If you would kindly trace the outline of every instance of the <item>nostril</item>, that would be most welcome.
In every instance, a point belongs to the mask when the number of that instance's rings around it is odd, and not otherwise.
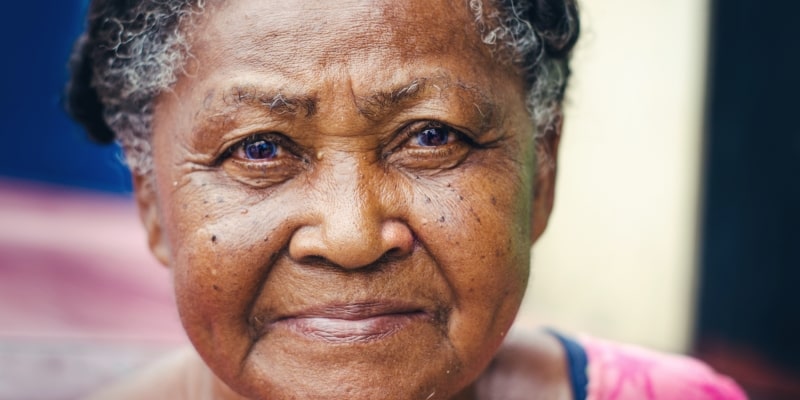
[[[329,266],[333,266],[334,264],[325,258],[321,256],[315,255],[308,255],[297,261],[307,265]]]
[[[409,252],[401,248],[397,247],[391,249],[383,254],[376,262],[378,264],[386,264],[398,261],[408,256]]]
[[[391,249],[387,252],[386,252],[382,258],[386,259],[387,261],[402,257],[403,257],[405,252],[401,249],[397,247]]]
[[[403,243],[390,249],[390,250],[386,252],[387,256],[391,258],[401,258],[406,256],[413,251],[417,244],[417,240],[413,235],[409,235],[409,237],[405,240],[403,240]]]

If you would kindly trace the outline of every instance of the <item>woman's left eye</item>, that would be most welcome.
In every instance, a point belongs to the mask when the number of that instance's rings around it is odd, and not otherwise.
[[[402,142],[385,155],[390,162],[404,168],[438,171],[453,168],[460,164],[472,151],[482,148],[470,139],[470,135],[458,129],[437,121],[416,121],[405,127],[401,137]]]
[[[451,143],[458,138],[458,133],[451,127],[438,123],[429,123],[420,130],[415,133],[412,133],[412,138],[413,144],[417,147],[433,147],[444,146]]]

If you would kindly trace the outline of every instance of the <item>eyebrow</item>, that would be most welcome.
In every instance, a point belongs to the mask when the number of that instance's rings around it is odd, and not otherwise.
[[[426,78],[414,78],[410,82],[396,86],[387,91],[378,91],[368,96],[363,97],[356,99],[356,104],[358,109],[361,114],[370,119],[378,119],[393,109],[418,98],[431,86],[430,81]]]
[[[431,78],[423,77],[415,77],[408,81],[385,90],[378,90],[369,95],[355,98],[355,102],[359,113],[369,119],[378,120],[419,99],[434,89],[446,97],[448,92],[452,95],[471,101],[479,113],[480,125],[484,127],[490,125],[496,116],[497,106],[487,95],[477,88],[461,82],[454,82],[446,77]],[[270,90],[257,85],[236,85],[225,91],[224,99],[225,103],[238,107],[244,105],[266,110],[271,113],[293,117],[300,117],[311,118],[317,112],[319,100],[315,95],[302,95],[286,94],[280,90]]]
[[[307,118],[313,117],[317,109],[317,99],[311,96],[300,96],[286,95],[280,91],[268,91],[254,85],[238,85],[227,90],[224,99],[226,103],[236,106],[246,105],[267,110],[272,113],[299,116],[304,113]],[[389,90],[379,91],[367,96],[357,98],[356,103],[359,113],[370,119],[378,119],[393,109],[417,98],[429,87],[427,78],[414,78],[410,82],[396,86]]]
[[[481,129],[492,124],[493,120],[497,115],[497,104],[490,100],[489,96],[477,88],[459,81],[455,82],[446,77],[434,78],[422,78],[414,78],[407,83],[398,85],[387,91],[378,91],[368,96],[357,99],[357,105],[360,113],[369,119],[379,119],[396,109],[421,98],[432,89],[436,89],[440,95],[454,95],[472,102],[479,114]]]
[[[224,101],[229,104],[236,106],[246,105],[267,110],[271,113],[282,114],[287,114],[293,116],[298,116],[304,114],[305,118],[310,118],[316,113],[318,100],[312,96],[304,96],[286,95],[279,91],[268,91],[254,85],[240,85],[233,87],[226,91]]]

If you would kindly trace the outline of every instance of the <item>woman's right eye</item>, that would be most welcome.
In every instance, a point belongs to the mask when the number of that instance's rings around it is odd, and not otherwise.
[[[276,160],[284,151],[277,140],[261,135],[254,135],[234,146],[230,154],[234,158],[244,161],[255,162],[262,162]]]
[[[455,134],[450,127],[440,124],[431,124],[416,134],[415,139],[416,145],[422,147],[433,147],[444,146],[451,143],[455,139]]]
[[[265,140],[259,140],[254,142],[244,144],[243,151],[245,158],[252,160],[257,160],[272,159],[278,155],[278,151],[279,149],[277,144],[273,142]]]
[[[292,178],[302,171],[306,165],[297,146],[289,139],[279,133],[270,132],[255,134],[241,140],[229,146],[219,159],[219,166],[232,178],[252,187],[264,188],[281,183]]]

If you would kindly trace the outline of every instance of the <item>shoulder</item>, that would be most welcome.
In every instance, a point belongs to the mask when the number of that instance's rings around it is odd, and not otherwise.
[[[568,359],[563,348],[556,337],[544,331],[528,331],[512,330],[489,365],[476,383],[477,398],[482,399],[526,400],[539,399],[560,399],[569,400],[573,398],[568,373]]]
[[[585,350],[588,360],[587,374],[589,383],[587,400],[680,400],[739,400],[747,398],[743,391],[729,378],[718,374],[701,361],[685,356],[662,353],[635,346],[612,342],[581,335],[577,340]]]
[[[86,400],[101,400],[112,399],[117,400],[153,398],[188,399],[204,399],[203,393],[210,393],[209,388],[211,384],[211,380],[207,378],[200,359],[191,347],[188,346],[166,355],[154,363],[135,373],[109,385],[90,395]]]

